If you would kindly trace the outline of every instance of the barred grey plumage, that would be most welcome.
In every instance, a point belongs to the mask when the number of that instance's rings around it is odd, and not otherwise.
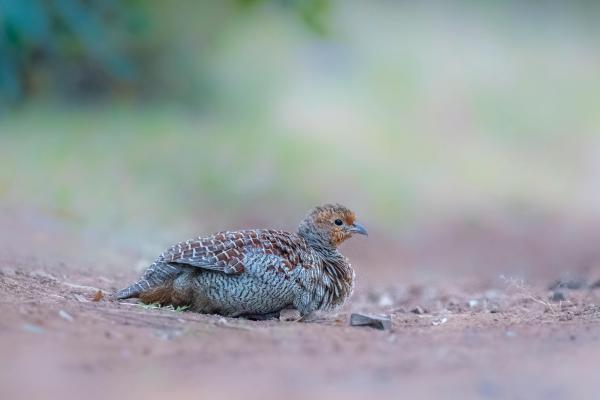
[[[330,204],[312,209],[300,224],[297,233],[265,229],[220,232],[206,237],[201,237],[176,244],[159,256],[138,281],[112,295],[117,299],[139,297],[143,302],[190,306],[193,311],[231,316],[257,316],[275,313],[285,308],[294,307],[303,315],[319,310],[330,310],[342,305],[352,292],[354,281],[354,272],[348,261],[337,249],[338,245],[355,233],[366,234],[364,227],[355,221],[355,214],[345,207],[337,204]]]

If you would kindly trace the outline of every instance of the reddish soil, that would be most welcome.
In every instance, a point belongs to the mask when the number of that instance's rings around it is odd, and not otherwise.
[[[476,227],[456,223],[430,228],[390,241],[377,240],[376,229],[367,242],[346,245],[346,251],[355,264],[359,280],[355,296],[343,311],[312,322],[252,321],[145,307],[95,298],[99,290],[105,294],[129,282],[139,273],[134,267],[140,263],[140,254],[116,246],[108,239],[75,230],[56,218],[28,210],[1,210],[0,221],[0,399],[109,398],[286,398],[423,398],[544,399],[600,398],[600,288],[593,287],[600,274],[596,231],[589,226],[553,222],[522,224],[495,223]],[[347,325],[350,312],[366,312],[390,315],[394,325],[388,332]],[[569,277],[571,289],[551,290],[547,287],[558,277]]]

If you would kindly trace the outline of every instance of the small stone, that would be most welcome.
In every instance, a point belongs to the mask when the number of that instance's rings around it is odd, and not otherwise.
[[[556,302],[565,301],[566,299],[566,298],[563,292],[558,290],[556,290],[551,294],[550,299],[551,301]]]
[[[432,325],[435,326],[441,325],[446,323],[448,320],[447,316],[442,318],[438,319],[432,321]]]
[[[468,305],[470,308],[474,308],[478,306],[479,305],[479,301],[476,299],[472,299],[468,301]]]
[[[61,309],[58,314],[60,317],[70,322],[73,322],[74,320],[74,318],[69,314],[65,311]]]
[[[427,312],[424,309],[419,306],[417,306],[411,310],[411,312],[418,315],[424,314]]]
[[[600,279],[599,279],[593,283],[589,286],[589,289],[599,289],[600,287]]]
[[[565,289],[576,290],[581,289],[586,285],[585,279],[581,278],[576,278],[574,279],[560,279],[554,282],[549,286],[549,290]]]
[[[33,324],[24,324],[22,327],[23,331],[36,334],[42,334],[46,331],[43,328]]]
[[[388,330],[392,328],[391,318],[388,316],[371,316],[363,314],[353,313],[352,312],[350,320],[350,326],[368,326],[380,330]]]

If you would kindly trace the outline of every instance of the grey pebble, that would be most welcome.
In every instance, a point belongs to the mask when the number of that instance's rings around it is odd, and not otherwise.
[[[585,279],[581,278],[575,278],[571,279],[560,279],[554,282],[548,286],[549,290],[565,289],[576,290],[581,289],[585,287],[586,283]]]
[[[423,314],[427,313],[426,312],[422,307],[418,306],[411,310],[412,313],[420,315]]]
[[[368,326],[376,329],[383,330],[387,330],[391,329],[392,325],[391,318],[388,316],[372,316],[363,314],[353,313],[352,312],[350,320],[350,326]]]
[[[556,302],[565,301],[566,299],[565,295],[562,291],[556,290],[551,294],[550,299],[551,301]]]
[[[23,331],[32,333],[37,334],[42,334],[46,331],[43,328],[33,324],[29,324],[27,323],[22,326]]]
[[[58,313],[59,316],[67,321],[72,322],[74,321],[74,318],[69,314],[65,311],[61,309]]]

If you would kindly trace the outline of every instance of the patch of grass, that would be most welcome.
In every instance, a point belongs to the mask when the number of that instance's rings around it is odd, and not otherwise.
[[[140,304],[140,308],[141,307],[148,310],[163,310],[175,312],[183,312],[189,309],[189,306],[180,306],[174,307],[176,306],[170,305],[164,306],[159,303],[153,303],[149,304]]]

